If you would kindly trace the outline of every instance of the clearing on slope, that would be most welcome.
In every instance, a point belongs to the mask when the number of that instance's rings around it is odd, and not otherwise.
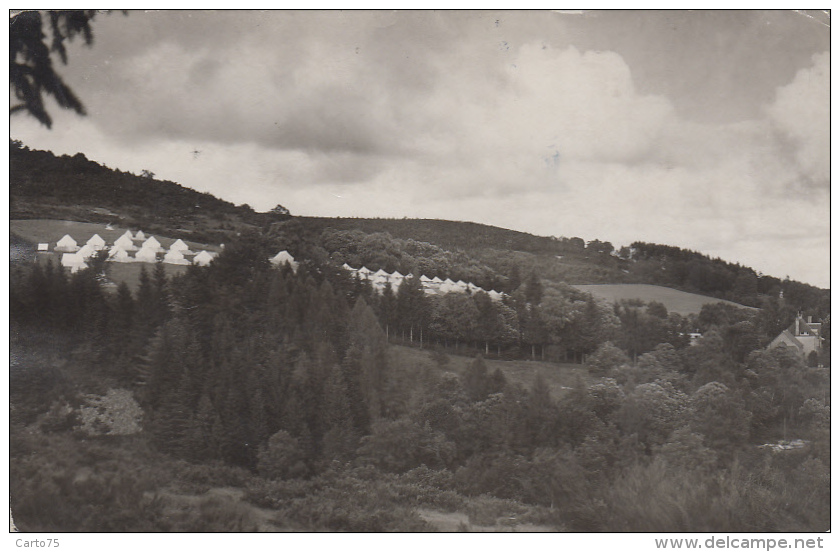
[[[703,305],[721,302],[745,309],[756,310],[756,309],[725,300],[677,290],[661,286],[644,284],[593,284],[591,285],[574,285],[573,287],[585,292],[590,293],[597,298],[602,298],[612,302],[624,300],[640,300],[646,303],[654,301],[664,304],[668,311],[685,316],[699,313]]]

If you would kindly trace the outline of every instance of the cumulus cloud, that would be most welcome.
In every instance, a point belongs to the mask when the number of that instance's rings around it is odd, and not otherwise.
[[[795,153],[795,158],[805,177],[815,186],[828,186],[830,163],[830,58],[829,51],[813,55],[813,66],[799,70],[790,84],[777,89],[775,101],[767,108],[767,112],[778,129],[788,138]]]

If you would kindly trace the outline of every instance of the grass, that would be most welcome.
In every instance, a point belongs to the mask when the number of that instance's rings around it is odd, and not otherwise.
[[[661,286],[642,284],[594,284],[592,285],[574,285],[575,288],[611,302],[636,299],[646,302],[656,301],[664,304],[668,311],[685,316],[693,313],[698,315],[703,305],[708,304],[722,302],[742,308],[753,309],[748,307],[729,301],[677,290]]]
[[[542,375],[548,385],[552,398],[558,399],[574,386],[578,378],[582,378],[584,382],[588,382],[589,377],[587,369],[581,365],[522,360],[513,360],[509,361],[484,359],[490,373],[498,367],[510,383],[518,384],[530,390],[538,373]],[[437,368],[437,363],[431,358],[432,350],[398,345],[389,345],[389,358],[393,363],[397,363],[401,366],[428,367]],[[441,369],[459,374],[463,374],[475,357],[456,355],[447,355],[449,362]]]

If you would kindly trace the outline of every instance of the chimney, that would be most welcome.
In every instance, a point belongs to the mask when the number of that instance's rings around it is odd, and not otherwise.
[[[807,318],[807,323],[810,324],[812,323],[812,317],[810,314]]]
[[[799,336],[800,334],[800,318],[798,315],[795,320],[795,336]]]

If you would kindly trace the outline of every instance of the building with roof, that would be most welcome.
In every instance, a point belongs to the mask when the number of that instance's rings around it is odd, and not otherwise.
[[[770,343],[767,348],[769,350],[780,346],[793,347],[806,358],[813,352],[818,352],[821,348],[822,337],[820,335],[821,327],[821,323],[815,323],[810,316],[805,320],[801,315],[797,315],[793,324],[788,328],[784,330],[775,338]]]

